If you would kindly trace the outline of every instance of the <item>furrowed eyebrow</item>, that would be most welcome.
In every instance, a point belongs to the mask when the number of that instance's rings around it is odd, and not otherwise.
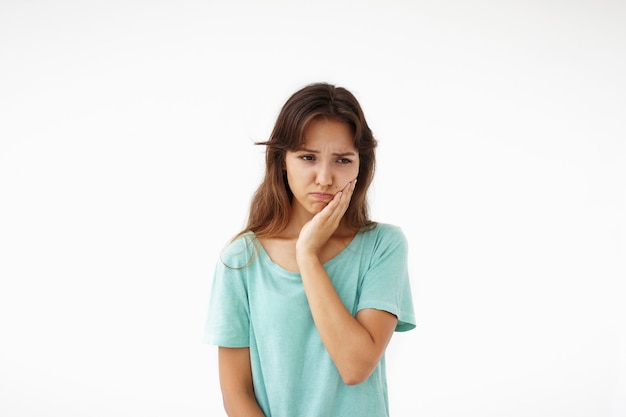
[[[339,157],[352,156],[352,157],[356,156],[356,153],[352,152],[345,152],[343,153],[334,153],[332,154]]]
[[[319,151],[309,149],[301,147],[301,148],[296,149],[295,153],[296,152],[302,152],[315,153],[319,153]]]
[[[339,157],[352,156],[352,157],[356,156],[356,152],[346,152],[342,153],[333,153],[333,155]],[[298,152],[306,152],[311,153],[318,154],[320,153],[319,151],[305,148],[299,148],[295,151]]]

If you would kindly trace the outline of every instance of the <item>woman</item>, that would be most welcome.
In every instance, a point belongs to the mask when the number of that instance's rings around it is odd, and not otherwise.
[[[366,194],[374,175],[376,142],[357,100],[347,89],[317,82],[294,93],[283,106],[269,140],[258,144],[266,146],[266,175],[252,199],[247,226],[228,245],[216,267],[206,329],[206,342],[219,346],[219,374],[224,406],[229,416],[303,417],[381,417],[389,415],[384,353],[394,331],[406,331],[415,328],[410,285],[407,268],[407,243],[400,227],[374,222],[369,219]]]

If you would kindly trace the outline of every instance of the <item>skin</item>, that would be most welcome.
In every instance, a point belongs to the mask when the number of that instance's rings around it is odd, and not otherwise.
[[[323,264],[337,255],[351,242],[358,231],[347,228],[341,221],[355,189],[359,166],[358,150],[354,147],[352,131],[347,124],[321,118],[312,122],[305,131],[304,142],[301,149],[286,154],[285,165],[289,187],[293,193],[292,214],[286,230],[278,236],[261,240],[262,245],[273,261],[284,269],[300,273],[311,312],[322,341],[345,383],[351,385],[360,383],[367,379],[379,362],[391,338],[397,323],[397,317],[385,311],[370,309],[360,310],[354,318],[343,304],[333,286]],[[250,367],[250,357],[248,348],[233,349],[220,347],[220,377],[225,406],[229,416],[246,415],[251,416],[262,415],[254,397]]]

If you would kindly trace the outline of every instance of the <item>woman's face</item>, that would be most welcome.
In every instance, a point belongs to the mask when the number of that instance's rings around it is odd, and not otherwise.
[[[322,210],[330,201],[337,192],[344,188],[346,184],[357,177],[359,170],[359,154],[353,143],[353,133],[349,124],[326,119],[318,119],[311,122],[304,132],[304,141],[299,150],[286,152],[285,162],[288,184],[294,196],[292,204],[294,214],[310,217]]]

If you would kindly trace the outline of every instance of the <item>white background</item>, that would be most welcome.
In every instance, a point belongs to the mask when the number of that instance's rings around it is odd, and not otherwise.
[[[379,144],[377,177],[370,194],[373,219],[401,225],[409,240],[417,329],[395,335],[388,350],[392,416],[626,417],[626,359],[625,290],[626,264],[626,3],[619,1],[313,1],[1,1],[0,12],[0,416],[223,416],[214,348],[201,342],[213,268],[222,245],[243,226],[251,194],[261,179],[264,151],[252,142],[267,139],[280,107],[291,93],[313,81],[327,81],[349,88],[360,101]]]

